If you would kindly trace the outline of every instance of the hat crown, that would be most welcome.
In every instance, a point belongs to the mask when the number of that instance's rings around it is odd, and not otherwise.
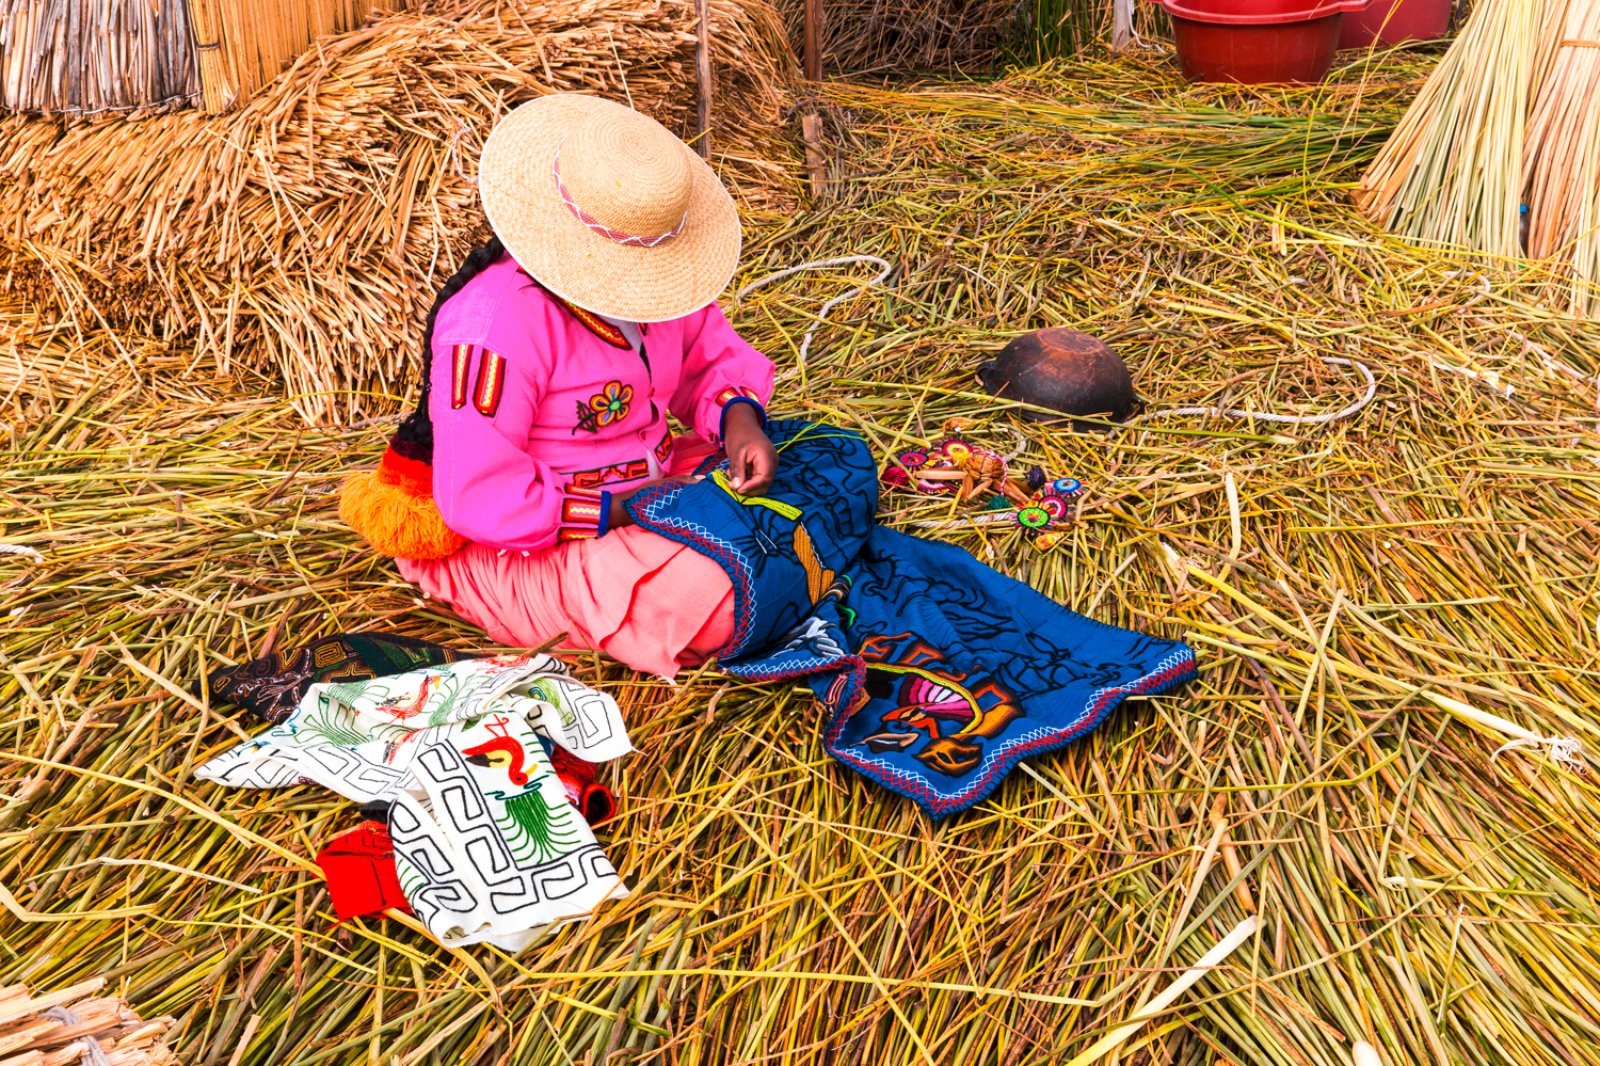
[[[646,238],[669,233],[683,222],[693,194],[693,172],[687,149],[680,140],[655,121],[634,111],[618,111],[591,117],[577,125],[560,146],[557,162],[559,178],[573,206],[609,230]]]

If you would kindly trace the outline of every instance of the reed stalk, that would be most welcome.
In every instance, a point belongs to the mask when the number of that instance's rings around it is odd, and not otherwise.
[[[200,92],[189,12],[182,2],[130,2],[126,0],[0,0],[0,110],[41,112],[49,114],[93,114],[189,106]]]
[[[579,673],[618,696],[639,753],[607,771],[623,810],[603,842],[635,894],[519,955],[444,951],[403,924],[335,921],[308,857],[357,816],[319,788],[253,794],[195,784],[192,768],[254,726],[230,709],[171,695],[213,666],[338,630],[378,629],[486,648],[482,636],[425,600],[336,521],[335,486],[376,459],[399,401],[368,396],[376,423],[307,428],[275,373],[218,373],[210,346],[37,307],[0,296],[0,541],[44,556],[0,555],[0,883],[42,923],[0,913],[0,980],[55,990],[98,976],[145,1017],[174,1016],[173,1051],[196,1066],[380,1063],[1059,1063],[1139,1020],[1119,1061],[1208,1066],[1583,1063],[1599,1041],[1597,786],[1531,749],[1503,752],[1486,716],[1600,751],[1595,400],[1600,324],[1539,306],[1540,272],[1482,269],[1464,253],[1417,246],[1373,227],[1344,201],[1426,75],[1428,60],[1394,55],[1307,90],[1193,86],[1138,58],[1050,65],[992,85],[832,86],[818,107],[835,174],[828,203],[783,214],[748,211],[745,280],[797,261],[865,251],[897,263],[893,282],[838,306],[811,348],[803,390],[793,356],[821,301],[857,282],[809,275],[760,289],[729,315],[781,365],[776,413],[832,420],[864,432],[882,455],[966,416],[975,436],[1042,468],[1085,481],[1082,521],[1047,555],[1003,523],[975,526],[942,499],[887,496],[883,521],[957,542],[1082,613],[1191,642],[1203,676],[1179,694],[1120,710],[1094,735],[1022,768],[973,812],[938,824],[829,761],[808,694],[693,673],[673,687],[576,655]],[[1379,397],[1356,417],[1313,429],[1229,419],[1144,420],[1110,433],[1039,428],[976,388],[975,366],[1019,330],[1063,324],[1100,334],[1125,358],[1147,403],[1322,412],[1344,406],[1354,386],[1319,357],[1355,357],[1374,368]],[[1141,1014],[1254,911],[1260,931],[1158,1013]],[[352,166],[329,108],[316,167]],[[273,292],[243,287],[238,316],[275,314]]]

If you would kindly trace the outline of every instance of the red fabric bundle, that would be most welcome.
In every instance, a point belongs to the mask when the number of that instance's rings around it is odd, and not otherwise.
[[[368,820],[355,828],[332,839],[316,856],[316,861],[323,870],[334,908],[341,921],[377,914],[389,909],[410,912],[397,877],[392,841],[384,823]]]

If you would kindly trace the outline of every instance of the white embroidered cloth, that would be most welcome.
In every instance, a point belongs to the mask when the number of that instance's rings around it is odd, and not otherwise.
[[[541,654],[463,661],[374,680],[314,686],[285,722],[197,767],[197,777],[229,786],[267,789],[314,781],[356,802],[391,801],[390,825],[399,882],[413,911],[440,942],[452,948],[482,942],[517,951],[543,933],[628,893],[553,771],[541,737],[591,763],[612,760],[632,750],[615,700],[576,681],[559,661]]]

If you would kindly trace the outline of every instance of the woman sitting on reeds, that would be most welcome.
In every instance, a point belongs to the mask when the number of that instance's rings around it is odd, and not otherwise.
[[[419,405],[393,438],[378,471],[350,480],[340,514],[376,548],[398,559],[401,574],[506,645],[532,647],[566,633],[568,645],[595,648],[638,670],[668,676],[728,643],[734,620],[730,578],[711,558],[632,525],[621,500],[649,483],[691,471],[718,447],[727,451],[733,488],[757,496],[771,486],[778,460],[764,428],[775,368],[732,329],[715,303],[737,265],[741,233],[734,204],[710,168],[660,124],[623,106],[586,95],[546,96],[516,109],[495,128],[484,148],[478,186],[496,239],[476,250],[439,293],[424,331],[427,371]],[[669,413],[691,432],[674,438],[667,424]]]

